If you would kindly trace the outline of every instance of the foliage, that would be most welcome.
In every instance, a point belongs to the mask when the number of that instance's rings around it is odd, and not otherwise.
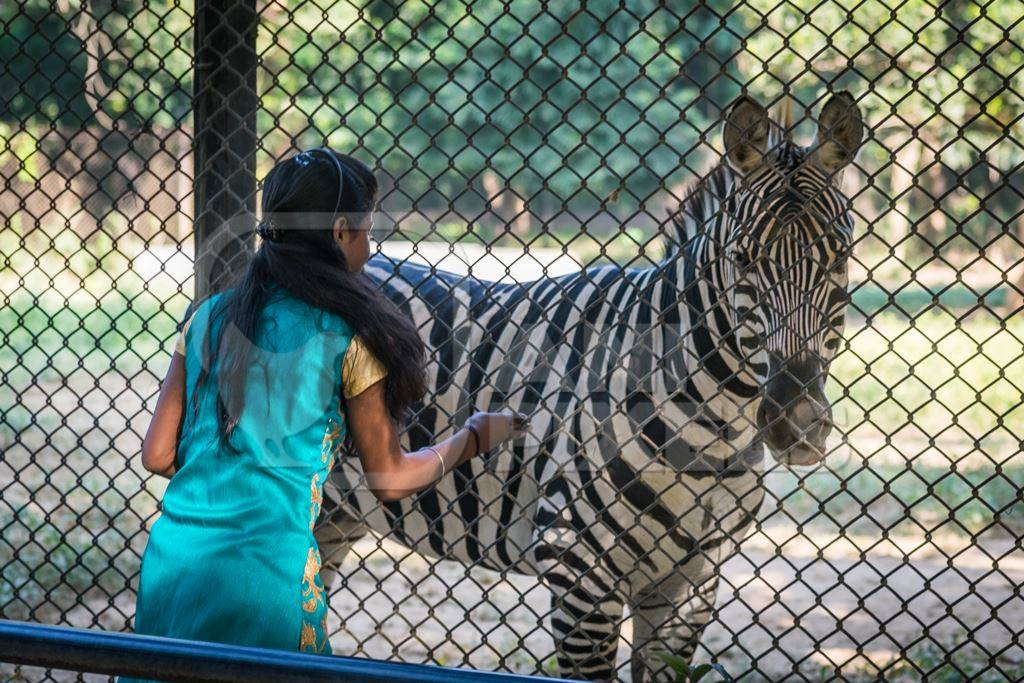
[[[792,95],[798,119],[817,110],[830,90],[849,89],[857,95],[872,131],[859,163],[873,179],[857,196],[862,221],[881,221],[890,233],[870,248],[897,251],[970,250],[1010,231],[1022,199],[1001,179],[1024,160],[1024,150],[1012,142],[1024,111],[1024,53],[1011,41],[1011,28],[1024,22],[1024,5],[1014,0],[934,2],[865,0],[854,11],[843,3],[714,0],[691,8],[645,0],[629,3],[599,0],[585,4],[484,0],[356,0],[330,3],[259,4],[261,173],[288,148],[328,142],[375,160],[392,190],[388,203],[402,211],[479,206],[494,198],[484,185],[517,195],[537,217],[571,211],[579,220],[547,228],[565,241],[587,227],[588,218],[615,199],[659,214],[655,193],[691,180],[711,159],[721,109],[744,88],[770,104]],[[186,125],[190,105],[192,4],[175,0],[90,2],[87,6],[116,49],[102,56],[102,70],[88,74],[83,49],[70,27],[80,3],[24,0],[0,6],[1,87],[14,94],[0,119],[30,142],[52,122],[73,129],[96,120],[82,94],[87,80],[100,78],[110,87],[102,103],[104,116],[125,125],[168,129]],[[460,208],[460,223],[472,222],[473,210]],[[962,224],[950,242],[951,220]],[[799,130],[811,133],[810,119]]]
[[[706,663],[697,665],[692,665],[681,656],[668,652],[656,652],[655,655],[669,666],[676,674],[676,683],[697,683],[710,673],[714,671],[720,674],[722,680],[728,681],[732,680],[723,667],[719,664]]]
[[[192,3],[173,0],[101,0],[86,3],[99,28],[111,39],[116,51],[104,56],[100,71],[87,72],[86,53],[71,26],[79,15],[80,0],[67,0],[55,3],[42,0],[23,0],[0,3],[0,64],[0,90],[13,94],[0,114],[0,121],[29,128],[57,123],[75,129],[95,120],[84,94],[86,80],[97,77],[115,85],[103,102],[104,111],[130,127],[145,122],[147,126],[166,129],[181,125],[191,111],[191,45]]]

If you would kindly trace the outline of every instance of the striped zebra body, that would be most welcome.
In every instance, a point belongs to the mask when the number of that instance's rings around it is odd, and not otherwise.
[[[667,375],[690,358],[698,374],[707,372],[696,361],[724,351],[700,347],[660,357],[656,349],[685,337],[643,323],[658,319],[667,289],[676,290],[672,263],[651,269],[593,268],[577,274],[519,285],[487,283],[376,255],[365,270],[416,320],[432,353],[428,368],[433,393],[409,431],[409,448],[416,449],[446,436],[476,410],[512,408],[531,415],[531,436],[491,455],[467,462],[433,488],[401,501],[381,504],[370,492],[354,485],[361,477],[356,459],[347,459],[332,482],[346,494],[332,520],[342,529],[369,527],[427,556],[543,577],[554,590],[563,585],[571,619],[555,622],[556,641],[571,647],[578,614],[591,614],[588,633],[575,636],[588,658],[561,662],[566,673],[608,679],[616,639],[595,648],[593,632],[615,633],[626,600],[664,591],[659,585],[680,572],[689,579],[660,601],[673,601],[710,578],[709,551],[720,546],[732,547],[745,533],[762,498],[754,466],[762,460],[762,447],[749,445],[756,430],[732,430],[733,445],[722,446],[715,427],[730,431],[722,416],[694,409],[700,398],[679,390],[710,386],[708,407],[745,404],[749,399],[728,401],[715,378]],[[320,543],[325,559],[336,554]],[[645,343],[657,347],[637,352]],[[671,317],[682,321],[685,311]]]
[[[371,529],[428,556],[540,577],[553,592],[549,616],[561,674],[589,679],[612,679],[624,605],[633,616],[632,667],[634,681],[653,675],[661,666],[650,650],[672,650],[690,656],[713,612],[720,568],[748,532],[764,495],[759,479],[764,451],[757,414],[775,357],[766,345],[773,335],[764,322],[746,320],[758,308],[722,255],[727,232],[734,229],[746,195],[736,190],[737,174],[723,164],[687,197],[676,217],[679,245],[653,268],[596,267],[574,274],[522,284],[496,284],[375,256],[365,270],[417,324],[429,351],[428,375],[433,389],[407,434],[407,447],[415,450],[446,436],[475,411],[512,408],[531,416],[531,434],[489,455],[469,460],[429,489],[401,501],[381,503],[363,486],[357,458],[344,458],[326,490],[330,512],[317,533],[328,583],[352,542]],[[841,330],[833,328],[818,340],[827,347]],[[780,163],[799,164],[802,159],[779,155]]]

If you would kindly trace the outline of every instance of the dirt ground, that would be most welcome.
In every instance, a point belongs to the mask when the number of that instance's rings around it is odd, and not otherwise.
[[[700,659],[707,660],[712,652],[734,677],[777,680],[839,673],[845,678],[876,679],[880,670],[920,651],[955,649],[956,644],[970,639],[997,653],[1008,666],[1024,666],[1024,652],[1018,636],[1024,631],[1024,602],[1019,587],[1024,580],[1024,554],[1009,541],[973,547],[963,541],[947,546],[907,537],[894,542],[856,536],[829,544],[830,539],[795,535],[795,529],[776,528],[749,538],[739,554],[724,566],[716,619],[705,633]],[[533,579],[478,570],[469,573],[456,563],[442,562],[431,576],[427,562],[392,543],[363,539],[346,566],[358,567],[344,587],[336,586],[331,606],[346,617],[344,625],[335,620],[332,641],[335,652],[420,662],[432,659],[440,663],[530,672],[553,671],[552,644],[542,617],[547,610],[548,592]],[[620,642],[621,680],[629,680],[627,661],[631,630],[627,621]]]
[[[1019,589],[1024,581],[1024,557],[1017,539],[986,539],[973,544],[970,537],[882,537],[850,534],[828,537],[818,532],[799,533],[795,525],[779,524],[765,527],[742,545],[740,553],[724,564],[716,617],[704,635],[699,660],[713,656],[740,680],[823,680],[838,674],[848,680],[919,680],[908,661],[929,671],[967,642],[998,654],[997,664],[1007,673],[990,676],[990,680],[1013,680],[1024,668],[1024,600]],[[554,673],[553,644],[547,630],[548,591],[533,578],[462,567],[452,562],[432,563],[392,542],[367,537],[360,541],[346,560],[347,580],[332,587],[332,645],[335,654],[523,672]],[[35,611],[32,619],[57,624],[56,606],[67,612],[63,623],[92,628],[124,630],[133,612],[133,595],[123,587],[113,600],[100,589],[89,589],[83,604],[75,605],[73,587],[60,586],[45,598],[52,607]],[[48,680],[41,672],[0,666],[0,680]],[[619,653],[622,680],[629,681],[627,661],[631,630],[627,620],[622,631]],[[76,680],[72,675],[56,674],[51,680]]]

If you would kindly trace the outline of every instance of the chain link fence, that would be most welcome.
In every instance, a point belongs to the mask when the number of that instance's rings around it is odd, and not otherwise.
[[[0,604],[5,618],[114,630],[131,629],[140,559],[165,483],[143,471],[137,455],[181,318],[197,291],[194,220],[225,196],[250,213],[258,196],[255,184],[277,160],[325,141],[370,163],[382,183],[379,250],[401,261],[510,284],[562,276],[600,265],[655,270],[672,254],[676,214],[689,188],[721,162],[724,112],[741,92],[791,116],[793,140],[808,145],[831,93],[850,92],[864,117],[865,139],[842,181],[854,223],[844,330],[824,388],[835,422],[821,466],[789,469],[767,455],[747,499],[730,498],[721,472],[690,500],[655,500],[681,519],[705,496],[719,506],[693,534],[694,551],[674,563],[704,562],[700,580],[687,579],[708,622],[693,661],[714,662],[736,679],[1019,680],[1024,674],[1022,439],[1024,432],[1024,217],[1024,6],[1016,0],[717,1],[696,3],[458,0],[262,2],[11,0],[0,5],[0,221],[0,491]],[[433,533],[447,549],[520,531],[484,529],[515,483],[489,471],[435,500],[440,523],[388,504],[360,508],[373,527],[398,526],[400,533],[366,533],[352,514],[322,520],[353,542],[331,589],[333,651],[339,654],[545,674],[594,672],[586,658],[611,648],[615,678],[636,680],[645,671],[629,661],[648,596],[613,585],[623,605],[602,623],[609,640],[564,665],[580,633],[560,643],[555,624],[573,605],[552,601],[552,576],[492,560],[489,547],[463,561],[430,559],[408,547],[430,547]],[[256,22],[254,69],[244,50],[208,67],[240,71],[211,114],[229,112],[255,124],[255,148],[201,136],[194,115],[197,23],[226,11]],[[577,490],[595,512],[615,516],[648,474],[633,467],[634,481]],[[616,446],[628,462],[650,441],[654,459],[673,439],[647,430],[669,407],[658,405]],[[624,528],[605,538],[601,566],[629,542],[667,548],[667,528]],[[445,429],[481,393],[437,396],[426,424]],[[249,170],[221,187],[197,191],[198,177],[219,152],[221,165]],[[622,473],[583,438],[572,471]],[[518,498],[512,512],[536,528],[539,494]],[[61,680],[63,673],[0,667],[13,680]],[[689,652],[688,642],[655,629],[654,649]],[[575,437],[573,421],[551,415],[548,435]],[[539,491],[553,480],[527,466],[518,471]],[[700,618],[669,603],[663,620]],[[216,40],[245,44],[245,23]],[[435,281],[465,295],[465,277]],[[559,328],[563,345],[581,324]],[[748,526],[733,524],[752,505]]]

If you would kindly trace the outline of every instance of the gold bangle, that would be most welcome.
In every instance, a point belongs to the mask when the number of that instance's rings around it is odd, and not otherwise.
[[[441,465],[441,474],[437,479],[443,478],[446,474],[446,467],[442,456],[440,452],[433,446],[428,445],[426,448],[434,453],[437,457]]]

